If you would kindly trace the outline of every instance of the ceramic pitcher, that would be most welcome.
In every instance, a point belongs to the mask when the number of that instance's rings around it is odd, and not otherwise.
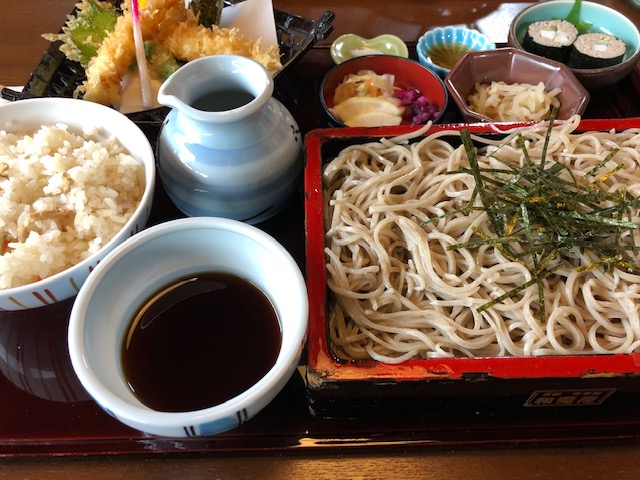
[[[245,57],[230,55],[215,55],[194,60],[184,65],[163,83],[158,94],[159,103],[172,108],[163,123],[158,140],[158,172],[164,188],[177,207],[189,216],[215,216],[235,219],[254,224],[267,219],[280,211],[287,203],[298,185],[303,164],[302,141],[298,125],[288,110],[272,96],[274,88],[272,75],[258,63]]]

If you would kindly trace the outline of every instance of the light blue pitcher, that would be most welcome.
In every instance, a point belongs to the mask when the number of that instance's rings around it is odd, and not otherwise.
[[[302,140],[298,125],[288,110],[272,96],[274,88],[272,74],[258,63],[248,58],[231,55],[215,55],[188,62],[164,82],[158,93],[158,103],[172,108],[162,125],[158,141],[158,171],[164,188],[175,205],[188,216],[213,216],[229,218],[253,224],[266,220],[284,208],[299,184],[303,163]]]

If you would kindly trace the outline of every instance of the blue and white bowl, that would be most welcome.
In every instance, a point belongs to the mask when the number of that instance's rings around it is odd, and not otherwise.
[[[464,54],[470,51],[480,51],[493,50],[497,47],[487,36],[476,30],[457,26],[449,26],[445,27],[438,27],[428,31],[419,38],[417,45],[417,52],[420,63],[434,72],[444,79],[451,69]]]
[[[135,159],[144,166],[144,192],[139,204],[123,227],[101,249],[74,265],[60,272],[30,284],[0,290],[0,310],[27,310],[57,303],[75,296],[90,273],[106,255],[118,245],[145,227],[150,215],[155,188],[156,170],[154,151],[148,139],[142,130],[126,116],[109,107],[97,103],[76,99],[56,97],[28,99],[0,106],[0,129],[10,133],[25,132],[34,132],[43,126],[53,125],[59,123],[67,125],[72,132],[80,132],[86,128],[95,127],[102,138],[115,137]]]
[[[211,217],[192,217],[174,220],[153,226],[123,242],[100,262],[84,284],[73,306],[69,321],[68,340],[69,353],[73,368],[84,388],[103,409],[124,424],[148,434],[172,437],[207,436],[230,430],[251,419],[279,393],[295,372],[305,344],[308,318],[308,302],[305,280],[295,260],[277,240],[258,228],[236,220]],[[225,272],[242,277],[262,290],[271,301],[279,319],[281,330],[281,347],[275,363],[263,377],[245,391],[222,403],[207,408],[191,411],[167,412],[155,410],[142,403],[129,387],[121,363],[121,347],[128,326],[141,305],[162,287],[195,272]],[[229,369],[242,357],[251,358],[252,351],[238,351],[237,356],[219,367]],[[201,381],[216,382],[216,372]],[[185,354],[190,345],[184,345]]]

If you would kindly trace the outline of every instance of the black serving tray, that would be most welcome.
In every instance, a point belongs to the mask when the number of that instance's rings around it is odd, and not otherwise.
[[[589,407],[554,409],[538,408],[489,411],[473,409],[475,398],[468,397],[468,408],[443,410],[413,409],[399,401],[393,416],[376,412],[364,417],[354,415],[354,403],[344,396],[335,404],[328,405],[310,391],[306,369],[311,362],[307,352],[302,358],[307,361],[272,402],[252,420],[231,431],[211,437],[173,438],[151,436],[130,429],[102,410],[85,392],[74,373],[69,359],[66,338],[69,315],[74,299],[35,309],[0,313],[0,397],[0,458],[35,456],[40,457],[122,455],[162,456],[189,453],[229,456],[269,452],[275,455],[331,452],[339,456],[351,452],[426,450],[459,448],[567,445],[592,446],[596,441],[617,444],[640,441],[640,410],[636,404],[613,408]],[[327,45],[314,45],[296,66],[277,78],[276,92],[296,119],[304,135],[317,128],[331,126],[317,96],[322,78],[334,65]],[[258,226],[275,238],[290,252],[306,276],[305,193],[302,185],[286,209]],[[592,99],[586,111],[586,118],[640,118],[640,73],[638,69],[626,79]],[[157,182],[149,226],[183,216],[166,194],[161,184]],[[159,124],[140,125],[153,145],[157,139]],[[452,104],[446,116],[454,122],[461,115]],[[409,44],[411,58],[416,59],[415,44]],[[56,80],[61,76],[56,67],[54,71]]]

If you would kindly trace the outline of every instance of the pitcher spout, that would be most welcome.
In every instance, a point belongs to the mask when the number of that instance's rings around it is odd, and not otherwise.
[[[167,107],[174,108],[179,110],[183,110],[186,105],[178,96],[165,93],[162,92],[162,86],[158,93],[157,100],[159,104]]]
[[[199,120],[217,122],[216,117],[221,115],[228,118],[237,110],[243,110],[241,115],[250,115],[252,110],[259,110],[272,95],[274,87],[272,75],[262,65],[246,57],[231,55],[216,55],[197,59],[186,64],[171,75],[160,87],[157,98],[160,104],[178,110],[188,116]]]

